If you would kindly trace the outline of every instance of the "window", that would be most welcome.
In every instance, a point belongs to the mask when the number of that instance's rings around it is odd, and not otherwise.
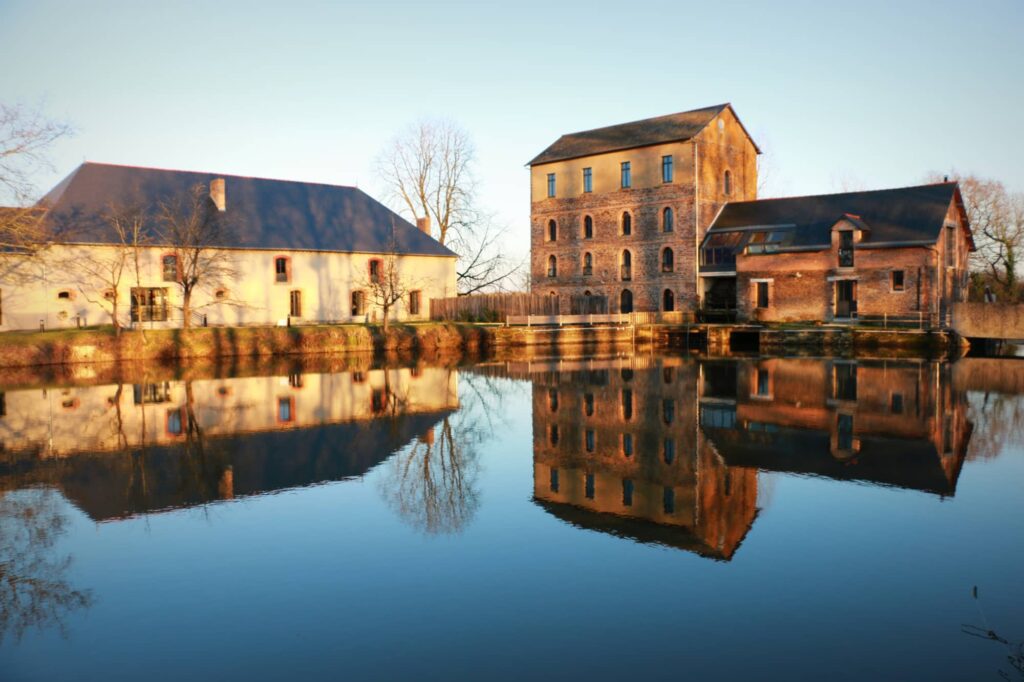
[[[549,430],[549,441],[552,446],[557,446],[559,441],[559,428],[557,424],[551,424]]]
[[[756,307],[762,309],[768,308],[769,304],[769,283],[764,281],[756,282]]]
[[[631,214],[627,212],[623,212],[621,220],[621,233],[626,236],[632,235],[632,223]]]
[[[587,276],[592,275],[593,267],[593,262],[592,253],[586,252],[583,257],[583,275]]]
[[[946,265],[950,267],[955,266],[956,260],[955,225],[946,225],[946,242],[945,246],[946,256]]]
[[[663,293],[663,298],[662,305],[663,311],[668,312],[674,311],[674,294],[672,290],[666,289]]]
[[[708,234],[702,245],[700,255],[701,261],[700,265],[706,267],[716,267],[720,269],[734,269],[736,262],[736,252],[745,236],[744,232],[724,232]]]
[[[673,182],[673,158],[671,155],[662,156],[662,183],[669,183]]]
[[[669,385],[673,384],[674,378],[674,368],[670,367],[664,367],[662,371],[662,375],[664,384]]]
[[[665,424],[670,424],[674,421],[675,411],[675,401],[672,399],[663,399],[662,403],[663,413],[663,420]]]
[[[795,231],[791,230],[773,230],[771,231],[759,231],[751,233],[748,242],[746,250],[747,254],[764,254],[777,252],[780,248],[791,244],[795,236]]]
[[[222,300],[227,298],[229,293],[226,289],[220,288],[215,291],[215,298],[218,300]]]
[[[675,508],[675,492],[673,487],[664,487],[663,494],[663,511],[666,515],[670,515],[674,514]]]
[[[625,288],[620,295],[620,313],[633,313],[633,296],[631,291]]]
[[[351,294],[351,307],[353,316],[366,315],[365,291],[353,291]]]
[[[303,375],[300,373],[291,373],[288,377],[289,386],[295,389],[300,389],[304,386]]]
[[[553,466],[550,470],[549,481],[549,487],[551,491],[555,493],[559,492],[559,470]]]
[[[132,287],[131,292],[131,306],[130,317],[133,322],[148,321],[166,321],[168,316],[167,288]]]
[[[852,414],[839,414],[837,417],[837,449],[844,451],[852,451],[854,448],[854,418]]]
[[[595,495],[595,475],[592,473],[586,473],[585,478],[585,495],[587,499],[594,499]]]
[[[662,272],[669,273],[674,272],[674,251],[669,247],[665,247],[662,252],[661,265]]]
[[[421,292],[417,290],[409,292],[409,311],[410,315],[420,315],[421,299]]]
[[[594,430],[588,428],[585,432],[585,446],[586,452],[590,453],[594,452],[596,443],[595,444],[596,439]]]
[[[380,283],[382,280],[382,261],[378,259],[371,259],[368,264],[369,272],[369,278],[372,283]]]
[[[902,414],[904,410],[904,398],[902,393],[892,393],[890,401],[890,411],[894,414]]]
[[[857,366],[852,363],[840,363],[834,365],[833,374],[833,398],[842,401],[857,401]]]
[[[592,239],[594,231],[593,228],[593,220],[591,216],[588,215],[584,217],[584,226],[583,235],[584,239]]]
[[[548,257],[548,264],[547,275],[549,278],[553,278],[557,276],[557,260],[556,256],[552,255]]]
[[[620,183],[622,188],[631,188],[631,166],[629,161],[621,162],[620,175]]]
[[[634,485],[632,480],[628,479],[622,479],[622,498],[623,506],[630,507],[633,503],[633,499]]]
[[[556,241],[557,237],[557,224],[555,220],[550,220],[548,224],[547,233],[547,241]]]
[[[670,233],[674,231],[674,213],[671,207],[667,207],[663,209],[662,216],[662,228],[663,232]]]
[[[838,263],[840,267],[853,267],[854,263],[853,242],[853,234],[852,230],[841,230],[839,234]]]
[[[58,292],[57,296],[58,300],[65,300],[69,301],[73,298],[71,290],[63,290]]]
[[[164,383],[138,384],[133,385],[133,398],[136,405],[170,402],[170,382],[162,382]]]
[[[297,290],[292,290],[290,293],[290,310],[289,315],[292,317],[301,317],[302,315],[301,291]]]
[[[592,193],[592,169],[589,167],[583,169],[583,193]]]
[[[178,436],[184,433],[184,426],[185,420],[183,416],[183,410],[179,408],[168,410],[166,417],[166,432],[170,435]]]
[[[622,449],[623,455],[627,458],[632,457],[633,453],[633,441],[632,434],[622,434]]]
[[[674,439],[668,438],[663,441],[663,459],[666,465],[670,465],[674,462],[675,454],[675,443]]]
[[[293,422],[295,417],[294,410],[295,405],[293,396],[279,398],[278,401],[277,420],[281,423],[289,423]]]
[[[6,396],[4,392],[0,392],[0,417],[6,416]]]
[[[549,408],[551,412],[557,412],[559,403],[559,395],[557,389],[549,389],[548,398]]]
[[[763,368],[757,369],[756,382],[756,395],[760,397],[770,397],[771,393],[770,388],[770,375],[768,370]]]
[[[275,282],[282,283],[290,282],[291,277],[290,260],[288,257],[277,257],[275,260]]]
[[[729,196],[731,195],[732,191],[731,174],[730,170],[725,170],[723,174],[723,191],[724,195]]]
[[[180,275],[178,257],[173,254],[169,254],[162,257],[162,276],[164,282],[176,282],[180,281]]]
[[[631,281],[631,251],[626,250],[621,253],[621,277],[622,281]]]
[[[594,412],[594,395],[589,393],[584,395],[584,412],[587,417],[593,416]]]
[[[891,272],[891,290],[895,292],[902,292],[905,288],[905,276],[903,270],[895,270]]]
[[[632,391],[628,389],[624,389],[621,394],[622,412],[622,418],[627,421],[631,420],[633,416],[633,395]]]
[[[556,177],[555,173],[547,173],[547,197],[552,198],[556,196]]]

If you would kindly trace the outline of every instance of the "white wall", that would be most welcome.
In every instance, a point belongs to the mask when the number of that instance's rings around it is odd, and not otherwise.
[[[290,313],[290,291],[301,291],[303,316],[292,323],[365,321],[351,314],[351,292],[365,287],[370,259],[387,257],[379,254],[233,249],[228,251],[236,279],[202,284],[193,295],[192,307],[196,316],[206,314],[209,325],[254,325],[283,324]],[[0,256],[0,330],[39,329],[41,323],[48,329],[91,325],[111,323],[111,303],[103,297],[111,278],[96,273],[119,259],[117,246],[57,246],[33,256]],[[397,265],[404,288],[421,290],[420,314],[410,317],[406,300],[392,312],[393,320],[429,319],[429,299],[456,295],[455,257],[397,256]],[[144,287],[164,287],[168,288],[170,321],[146,323],[147,327],[181,327],[181,286],[175,283],[162,281],[161,258],[168,250],[149,246],[140,251],[140,284]],[[134,267],[130,263],[124,270],[118,289],[119,318],[126,327],[130,320],[130,289],[137,284]],[[291,282],[275,282],[274,259],[280,255],[291,258]],[[381,311],[372,309],[370,295],[366,296],[371,316],[380,321]],[[228,292],[222,301],[215,298],[217,288]],[[62,291],[70,292],[71,299],[59,297]]]

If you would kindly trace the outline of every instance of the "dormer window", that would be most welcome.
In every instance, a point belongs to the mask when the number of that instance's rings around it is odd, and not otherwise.
[[[839,267],[854,267],[854,234],[852,230],[839,230],[838,261]]]

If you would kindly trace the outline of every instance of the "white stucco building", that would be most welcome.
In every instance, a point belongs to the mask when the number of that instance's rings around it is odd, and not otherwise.
[[[192,325],[265,325],[379,321],[383,312],[374,302],[372,281],[395,269],[401,284],[402,298],[389,312],[392,320],[429,319],[429,300],[456,294],[455,253],[357,188],[216,174],[120,166],[86,162],[53,189],[40,202],[48,247],[30,254],[0,254],[0,330],[63,328],[110,323],[115,297],[122,326],[181,327],[183,290],[180,281],[188,249],[171,241],[160,215],[161,206],[187,196],[198,187],[209,188],[209,211],[230,224],[230,236],[213,245],[223,255],[221,272],[198,283],[191,297]],[[113,227],[111,217],[132,209],[142,216],[143,247],[129,246]],[[111,266],[126,262],[117,287],[112,287]]]

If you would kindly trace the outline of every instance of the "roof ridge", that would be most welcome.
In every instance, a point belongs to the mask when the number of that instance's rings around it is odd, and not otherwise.
[[[735,204],[746,204],[758,202],[775,201],[794,199],[843,196],[862,194],[897,191],[947,185],[954,186],[958,184],[955,180],[949,182],[927,183],[916,185],[910,185],[898,187],[840,192],[835,192],[815,194],[805,194],[776,197],[760,198],[748,200],[726,202],[726,205]]]
[[[226,178],[234,178],[248,180],[260,180],[274,182],[281,182],[360,190],[359,186],[347,184],[335,184],[322,182],[253,175],[232,174],[206,170],[196,170],[115,163],[85,160],[71,174],[77,173],[83,166],[99,166],[173,173],[184,173],[210,175]]]
[[[583,134],[602,130],[652,121],[659,119],[663,119],[684,114],[690,114],[698,112],[716,110],[720,112],[726,108],[731,106],[731,103],[727,102],[721,104],[680,111],[618,123],[600,126],[594,128],[576,131],[562,134],[559,139],[570,136]]]

